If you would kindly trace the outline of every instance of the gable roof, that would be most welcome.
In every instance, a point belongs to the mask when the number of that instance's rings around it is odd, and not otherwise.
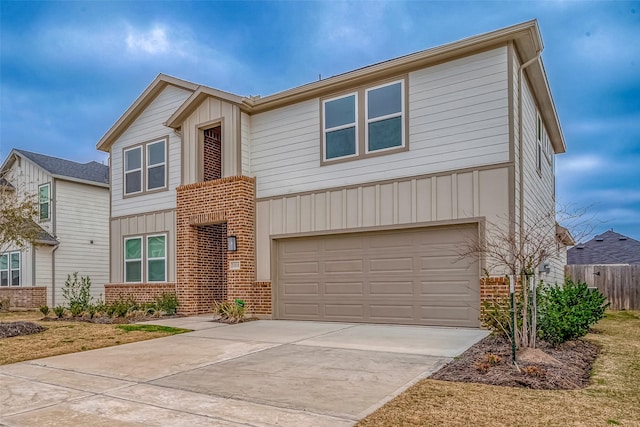
[[[160,92],[169,83],[195,92],[167,119],[165,125],[177,129],[181,126],[182,120],[189,114],[208,96],[219,98],[240,106],[242,110],[250,114],[255,114],[339,91],[378,79],[395,76],[462,56],[513,43],[522,63],[538,58],[524,72],[529,78],[534,93],[541,106],[540,110],[545,123],[555,153],[565,153],[566,145],[541,58],[538,57],[544,47],[536,19],[526,22],[407,55],[361,68],[277,93],[264,97],[255,96],[243,97],[162,74],[157,77],[101,139],[96,146],[99,150],[108,151],[111,145]]]
[[[3,170],[9,166],[13,161],[17,157],[25,158],[34,163],[41,168],[55,177],[104,187],[108,187],[109,183],[109,167],[100,163],[93,161],[86,163],[81,163],[19,149],[13,149],[2,166]]]
[[[200,86],[194,83],[163,74],[159,74],[136,99],[132,105],[128,108],[116,122],[102,137],[98,142],[96,146],[97,150],[108,152],[111,146],[117,139],[133,122],[144,110],[162,91],[167,85],[171,85],[194,92]]]
[[[589,241],[583,244],[578,244],[567,251],[567,264],[640,264],[640,241],[636,240],[615,232],[612,229],[602,234],[598,235]]]

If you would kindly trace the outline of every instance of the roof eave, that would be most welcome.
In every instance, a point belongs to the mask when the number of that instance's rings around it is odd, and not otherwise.
[[[203,101],[209,97],[211,97],[225,101],[238,106],[242,109],[247,110],[249,109],[243,104],[243,97],[205,86],[199,86],[169,118],[164,124],[169,127],[176,129],[180,128],[183,122]]]
[[[63,175],[56,174],[52,174],[51,176],[56,179],[73,182],[90,185],[100,187],[107,188],[107,190],[110,186],[110,184],[101,182],[94,181]]]
[[[257,99],[253,102],[252,109],[254,113],[270,110],[285,105],[320,96],[326,93],[338,91],[344,88],[356,85],[361,81],[401,74],[418,69],[459,56],[501,45],[514,41],[525,60],[532,58],[544,48],[536,20],[532,20],[523,23],[425,50],[369,66],[271,95]]]
[[[198,85],[187,81],[163,74],[159,74],[147,87],[142,93],[107,132],[102,137],[95,146],[99,151],[109,152],[111,146],[115,141],[131,124],[137,117],[164,88],[168,85],[172,85],[193,91],[197,89]]]

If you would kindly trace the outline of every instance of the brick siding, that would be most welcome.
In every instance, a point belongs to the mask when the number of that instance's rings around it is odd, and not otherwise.
[[[255,178],[243,176],[236,176],[181,186],[177,188],[176,233],[177,282],[176,287],[180,313],[188,314],[211,312],[215,298],[223,297],[220,292],[215,291],[215,286],[205,281],[207,277],[216,279],[212,272],[210,255],[202,256],[202,244],[213,237],[203,237],[209,233],[207,226],[215,224],[226,224],[226,235],[236,236],[238,250],[234,252],[226,252],[226,236],[222,240],[226,258],[219,254],[226,276],[226,298],[230,300],[241,299],[245,301],[248,314],[271,314],[271,285],[255,281]],[[240,262],[240,270],[229,270],[230,262]],[[216,236],[225,229],[221,226]]]
[[[43,286],[38,286],[34,287],[26,287],[0,288],[0,301],[9,299],[9,308],[35,309],[47,304],[47,300],[46,296],[47,288]]]
[[[126,299],[131,298],[140,303],[154,302],[156,298],[166,293],[176,295],[176,283],[164,282],[162,283],[145,283],[137,284],[127,283],[105,284],[105,303],[110,304],[119,299]]]
[[[214,128],[204,130],[203,165],[203,181],[210,181],[219,179],[222,177],[221,134],[221,127],[219,126]]]

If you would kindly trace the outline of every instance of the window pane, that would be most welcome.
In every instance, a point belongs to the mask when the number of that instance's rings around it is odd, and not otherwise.
[[[368,112],[368,118],[370,119],[387,115],[402,112],[401,82],[399,82],[394,84],[369,91],[367,92]]]
[[[151,282],[165,281],[165,260],[150,260],[148,263],[149,272],[148,270],[148,281]]]
[[[165,186],[165,166],[163,165],[150,168],[148,170],[148,189],[161,188]]]
[[[11,274],[11,285],[14,286],[19,286],[20,284],[20,271],[18,270],[16,271],[12,271]]]
[[[133,193],[141,191],[141,171],[132,172],[126,173],[125,178],[126,183],[125,184],[125,193]]]
[[[165,142],[157,142],[159,143],[150,144],[148,147],[148,165],[152,165],[165,162]]]
[[[7,270],[8,268],[8,254],[4,254],[0,256],[0,270]]]
[[[125,241],[125,259],[141,259],[141,247],[142,239],[130,239]]]
[[[165,236],[156,236],[148,238],[148,258],[161,258],[165,256]]]
[[[47,185],[46,185],[39,187],[39,202],[42,203],[47,203],[49,200],[49,188],[51,188]]]
[[[19,269],[20,267],[20,254],[19,252],[15,252],[10,254],[11,269]]]
[[[369,124],[368,132],[369,144],[369,151],[373,151],[402,145],[402,116],[370,123]]]
[[[125,263],[125,282],[141,282],[142,278],[141,271],[142,273],[142,261],[129,261]]]
[[[0,286],[8,286],[8,271],[1,271],[0,274]]]
[[[39,216],[41,220],[48,219],[49,215],[49,203],[41,203],[39,207]]]
[[[330,159],[355,154],[356,150],[355,135],[355,127],[343,129],[337,131],[327,132],[326,135],[326,158]]]
[[[130,150],[125,152],[125,171],[127,171],[141,168],[141,148],[135,148],[137,149]]]
[[[327,129],[339,126],[355,123],[355,95],[351,95],[346,97],[330,101],[325,103],[325,129]]]

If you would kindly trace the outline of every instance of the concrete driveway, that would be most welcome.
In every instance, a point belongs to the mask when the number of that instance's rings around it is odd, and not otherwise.
[[[73,425],[114,426],[170,425],[175,426],[345,426],[353,424],[420,379],[425,377],[487,335],[486,331],[471,329],[263,320],[234,325],[225,325],[208,321],[209,317],[191,317],[158,321],[152,323],[194,329],[191,333],[74,354],[58,356],[0,367],[0,425],[17,426],[69,426]]]

